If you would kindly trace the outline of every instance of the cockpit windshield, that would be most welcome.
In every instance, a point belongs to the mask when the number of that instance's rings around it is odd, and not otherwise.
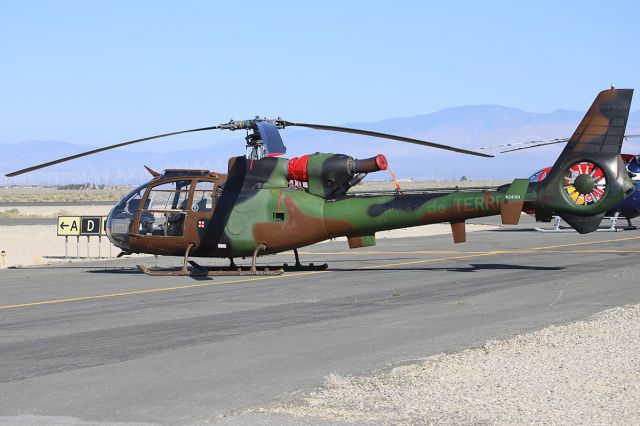
[[[126,214],[133,215],[137,212],[141,200],[146,190],[147,184],[145,184],[135,189],[131,192],[125,197],[123,198],[124,202],[123,210]]]
[[[141,200],[150,182],[147,182],[133,190],[124,197],[121,200],[110,212],[107,219],[107,236],[113,244],[125,251],[129,249],[128,242],[128,236],[131,225],[140,205]]]

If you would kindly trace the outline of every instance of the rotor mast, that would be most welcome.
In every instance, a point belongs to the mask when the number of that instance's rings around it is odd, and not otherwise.
[[[227,123],[220,125],[221,129],[229,130],[233,131],[238,130],[246,130],[246,134],[245,138],[246,144],[246,158],[252,160],[259,160],[267,156],[268,151],[265,147],[265,139],[266,135],[262,135],[260,128],[265,124],[271,125],[280,130],[285,128],[284,122],[281,118],[273,119],[261,118],[256,115],[254,119],[237,121],[232,119]]]
[[[264,147],[264,143],[261,138],[260,132],[256,129],[248,129],[247,134],[245,138],[246,142],[246,158],[252,160],[259,160],[265,157],[266,153]]]

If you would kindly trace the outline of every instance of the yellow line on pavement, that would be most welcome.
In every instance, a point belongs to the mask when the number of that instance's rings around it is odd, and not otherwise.
[[[361,270],[374,269],[382,268],[415,264],[429,263],[433,262],[449,260],[454,260],[471,258],[475,257],[488,256],[504,253],[505,252],[498,252],[492,251],[488,252],[472,254],[464,256],[455,256],[443,258],[432,259],[428,259],[413,261],[404,262],[389,264],[379,265],[375,265],[356,268]]]
[[[463,256],[454,256],[445,258],[427,259],[390,264],[366,266],[365,267],[355,268],[364,270],[369,269],[374,269],[415,264],[429,263],[439,261],[464,259],[477,257],[488,256],[503,254],[535,254],[540,253],[540,248],[534,248],[526,250],[500,250],[485,252],[470,252],[471,254]],[[611,250],[545,250],[545,253],[625,253],[640,253],[640,250],[617,250],[613,249]],[[575,244],[569,244],[566,246],[572,246]],[[609,241],[601,241],[604,242],[611,242]]]
[[[171,287],[140,290],[125,292],[71,298],[25,303],[12,305],[0,306],[0,309],[6,309],[44,305],[70,302],[92,300],[126,296],[173,291],[178,290],[229,284],[233,284],[260,281],[270,279],[281,279],[330,272],[328,271],[309,271],[307,272],[294,273],[275,276],[266,276],[216,282],[210,282],[195,284]]]
[[[610,250],[604,249],[600,250],[596,249],[588,250],[590,249],[584,249],[582,250],[545,250],[545,252],[550,253],[640,253],[640,249],[638,250],[626,250],[608,249]],[[540,252],[538,250],[531,252]]]
[[[624,238],[614,239],[594,241],[582,242],[566,244],[559,245],[549,246],[534,248],[531,250],[542,250],[556,248],[567,247],[572,246],[587,245],[604,243],[613,242],[623,241],[634,240],[640,239],[640,237],[628,237]]]
[[[475,253],[473,254],[487,253],[482,251],[468,251],[446,250],[424,250],[402,251],[371,250],[350,250],[348,251],[324,252],[310,252],[312,251],[299,252],[299,254],[318,255],[357,255],[380,254],[468,254]]]

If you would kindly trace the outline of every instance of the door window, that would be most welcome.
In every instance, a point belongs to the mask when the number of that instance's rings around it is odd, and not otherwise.
[[[189,192],[191,185],[191,180],[179,180],[158,185],[152,188],[149,193],[144,209],[141,214],[139,222],[139,231],[140,235],[168,236],[182,236],[184,233],[184,224],[188,206]]]
[[[193,201],[191,210],[195,212],[205,211],[209,211],[213,209],[213,195],[215,192],[215,183],[208,181],[198,181],[194,193]]]

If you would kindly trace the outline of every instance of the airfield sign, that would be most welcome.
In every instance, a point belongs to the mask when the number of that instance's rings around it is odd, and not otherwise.
[[[99,235],[101,234],[102,225],[102,219],[100,216],[92,217],[86,217],[82,216],[81,219],[80,235],[86,236]]]
[[[106,234],[106,228],[107,216],[59,216],[57,226],[57,236],[65,236],[65,259],[69,259],[68,252],[68,244],[69,236],[76,237],[76,258],[80,260],[80,237],[87,237],[87,258],[90,258],[90,236],[98,236],[98,258],[102,258],[101,251],[101,246],[102,236]],[[111,258],[111,245],[109,245],[109,258]]]
[[[106,216],[58,216],[57,233],[58,236],[97,236],[106,235]]]
[[[80,234],[81,216],[59,216],[57,226],[57,236],[79,236]]]

